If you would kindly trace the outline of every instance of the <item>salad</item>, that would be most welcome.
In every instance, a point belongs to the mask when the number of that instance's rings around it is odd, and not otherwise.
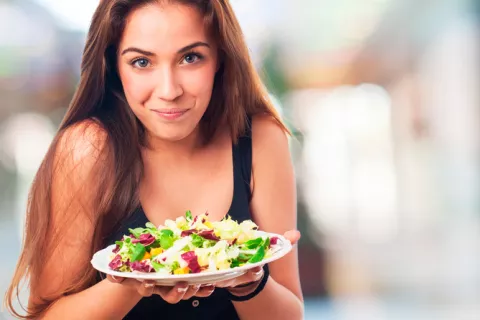
[[[209,221],[207,212],[193,218],[191,212],[187,211],[185,215],[174,220],[166,220],[164,226],[155,227],[151,222],[147,223],[144,228],[129,229],[130,235],[124,235],[120,241],[116,241],[109,265],[112,270],[123,272],[153,272],[176,275],[229,269],[242,266],[249,263],[256,263],[268,258],[280,248],[279,238],[262,235],[258,232],[258,226],[250,220],[238,223],[228,216],[220,221]]]

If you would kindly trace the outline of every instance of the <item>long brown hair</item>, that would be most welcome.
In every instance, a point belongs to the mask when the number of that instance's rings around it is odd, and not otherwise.
[[[29,319],[37,317],[56,300],[62,296],[78,292],[95,283],[96,272],[91,266],[85,265],[86,272],[74,283],[47,299],[40,305],[29,305],[23,317],[13,306],[14,300],[18,298],[22,280],[32,280],[40,274],[48,255],[45,251],[48,243],[55,243],[49,234],[49,226],[51,222],[51,187],[56,147],[68,128],[86,120],[94,120],[107,134],[107,165],[99,164],[105,190],[94,203],[95,217],[101,217],[96,221],[91,254],[103,247],[106,238],[120,222],[128,216],[138,204],[137,190],[142,173],[141,148],[145,143],[143,127],[128,106],[117,71],[116,59],[118,44],[122,35],[128,15],[135,9],[160,0],[102,0],[93,16],[82,59],[80,83],[57,134],[36,175],[30,192],[22,251],[17,266],[13,279],[6,294],[4,303],[10,312],[17,317]],[[200,125],[206,142],[210,140],[219,126],[227,123],[234,143],[245,130],[247,117],[257,114],[268,114],[274,117],[282,128],[287,131],[269,100],[268,95],[250,59],[241,29],[228,0],[168,0],[196,7],[203,15],[207,27],[217,41],[221,65],[217,73],[210,103]]]

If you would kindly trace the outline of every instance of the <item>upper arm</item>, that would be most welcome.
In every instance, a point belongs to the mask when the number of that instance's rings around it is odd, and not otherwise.
[[[285,132],[271,116],[258,116],[253,118],[252,129],[252,194],[251,209],[255,220],[261,229],[270,232],[281,234],[297,228],[296,201],[296,186],[293,165],[291,160],[287,136]],[[270,264],[270,273],[275,280],[290,290],[302,300],[302,296],[298,268],[297,248],[295,248],[288,255]]]
[[[69,128],[62,133],[55,147],[51,173],[50,211],[45,213],[36,212],[38,219],[48,219],[48,228],[46,239],[42,239],[46,245],[36,255],[43,255],[44,264],[33,272],[31,282],[31,302],[37,302],[41,298],[48,301],[54,301],[63,293],[85,289],[78,287],[81,283],[85,284],[88,277],[92,275],[92,270],[89,264],[92,248],[94,231],[98,220],[98,215],[96,211],[102,166],[105,160],[104,155],[106,135],[100,126],[90,121],[84,121]]]

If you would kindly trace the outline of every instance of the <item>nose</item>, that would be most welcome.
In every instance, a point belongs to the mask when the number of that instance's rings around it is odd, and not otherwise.
[[[178,80],[173,70],[169,67],[165,67],[158,71],[158,77],[156,77],[157,85],[155,91],[155,96],[160,99],[166,101],[170,102],[175,100],[183,94],[183,90],[181,85]]]

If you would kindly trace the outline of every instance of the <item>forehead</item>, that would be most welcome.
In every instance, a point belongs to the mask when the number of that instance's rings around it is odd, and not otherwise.
[[[199,41],[208,42],[209,38],[204,22],[203,16],[194,8],[189,6],[178,4],[155,3],[141,7],[131,12],[127,19],[124,32],[121,39],[120,48],[127,46],[137,46],[147,50],[159,52],[164,52],[175,51],[182,47],[191,43]]]

